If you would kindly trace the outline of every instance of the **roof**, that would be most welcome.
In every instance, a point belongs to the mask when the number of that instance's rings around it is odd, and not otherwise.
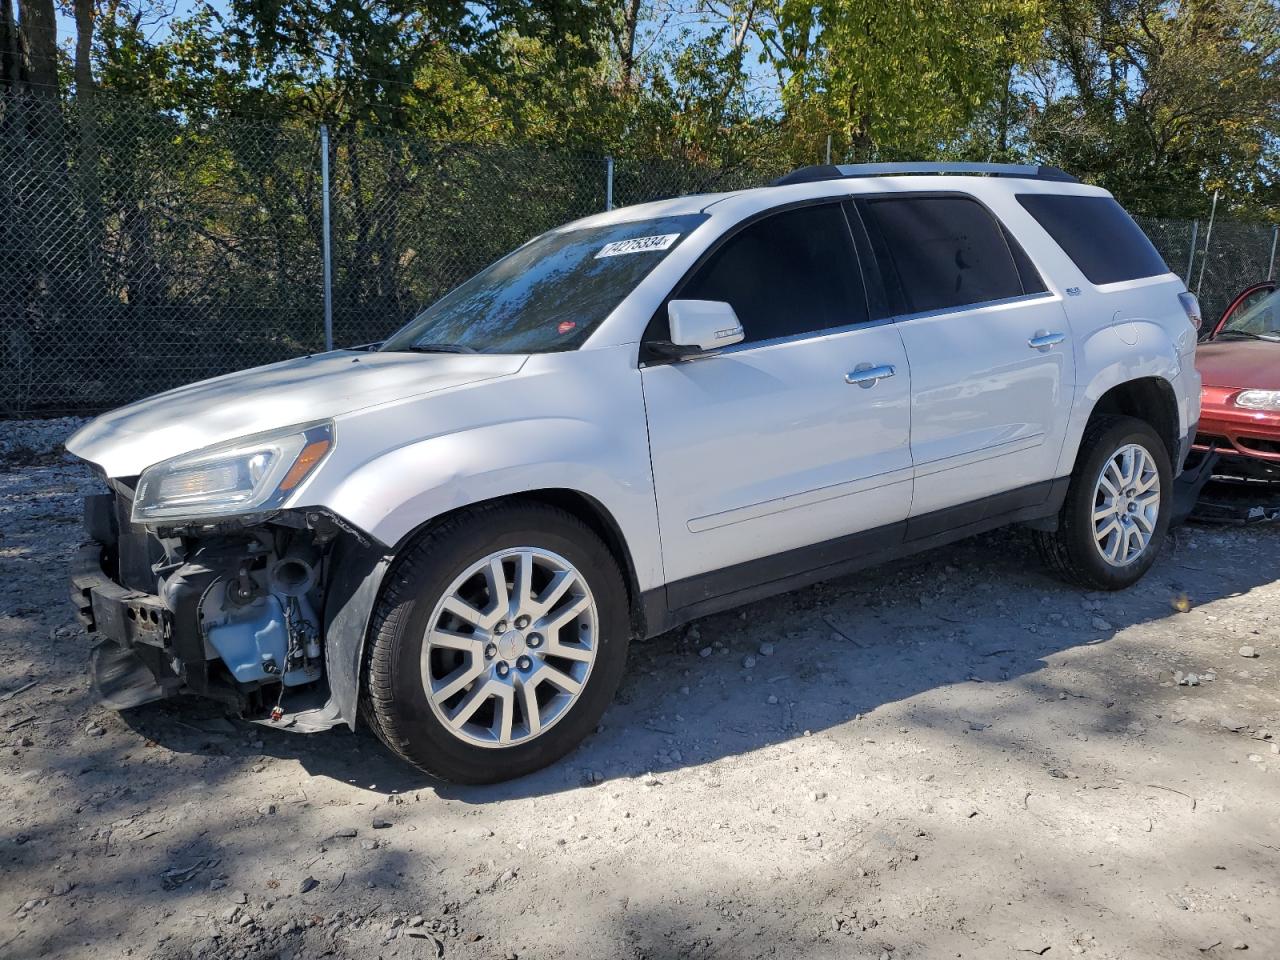
[[[924,175],[961,174],[1048,180],[1056,182],[1079,183],[1077,178],[1056,167],[1039,165],[968,162],[936,162],[909,161],[896,162],[809,166],[800,168],[773,181],[772,186],[861,177],[877,177],[909,174]]]
[[[776,180],[771,185],[729,192],[696,194],[622,207],[589,216],[565,225],[562,229],[603,226],[661,217],[703,213],[736,218],[787,203],[821,198],[877,193],[959,190],[981,198],[1008,192],[1016,184],[1018,193],[1045,193],[1110,196],[1105,190],[1084,184],[1057,168],[1031,165],[909,162],[880,164],[824,165],[803,168]]]

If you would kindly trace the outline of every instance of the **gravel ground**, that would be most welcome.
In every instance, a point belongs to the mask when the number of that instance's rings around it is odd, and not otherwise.
[[[171,702],[117,715],[92,703],[84,670],[88,645],[66,602],[65,559],[80,537],[76,498],[95,486],[87,471],[56,454],[64,422],[0,436],[0,957],[777,958],[1280,957],[1280,631],[1280,530],[1182,529],[1140,587],[1120,595],[1082,594],[1043,575],[1023,531],[1008,531],[711,618],[633,648],[628,677],[600,732],[558,766],[499,788],[460,788],[434,782],[397,762],[368,735],[337,731],[309,737],[250,725],[199,701]]]

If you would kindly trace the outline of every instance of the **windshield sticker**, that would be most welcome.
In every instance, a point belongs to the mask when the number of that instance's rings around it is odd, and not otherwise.
[[[668,250],[679,237],[679,233],[642,237],[608,243],[595,255],[596,259],[634,253]]]

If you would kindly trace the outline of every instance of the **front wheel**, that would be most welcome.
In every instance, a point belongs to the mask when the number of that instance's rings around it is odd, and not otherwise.
[[[515,502],[468,509],[423,535],[394,566],[376,615],[367,658],[365,716],[388,747],[419,768],[448,780],[465,783],[490,783],[517,777],[547,765],[570,751],[595,727],[613,695],[623,671],[629,634],[627,592],[619,567],[608,548],[590,528],[569,513],[544,504]]]
[[[1132,417],[1108,416],[1096,418],[1086,430],[1056,531],[1034,533],[1042,558],[1063,578],[1090,589],[1121,590],[1137,582],[1154,562],[1167,532],[1172,496],[1172,469],[1168,449],[1153,428],[1145,422]]]

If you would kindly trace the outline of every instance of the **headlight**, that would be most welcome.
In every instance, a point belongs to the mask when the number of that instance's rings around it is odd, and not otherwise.
[[[134,522],[221,517],[274,508],[282,504],[314,469],[333,446],[333,425],[327,422],[260,434],[177,457],[146,469],[141,476],[135,496],[132,515]]]
[[[1236,395],[1234,402],[1237,406],[1249,409],[1264,410],[1280,410],[1280,391],[1270,390],[1245,390]]]

